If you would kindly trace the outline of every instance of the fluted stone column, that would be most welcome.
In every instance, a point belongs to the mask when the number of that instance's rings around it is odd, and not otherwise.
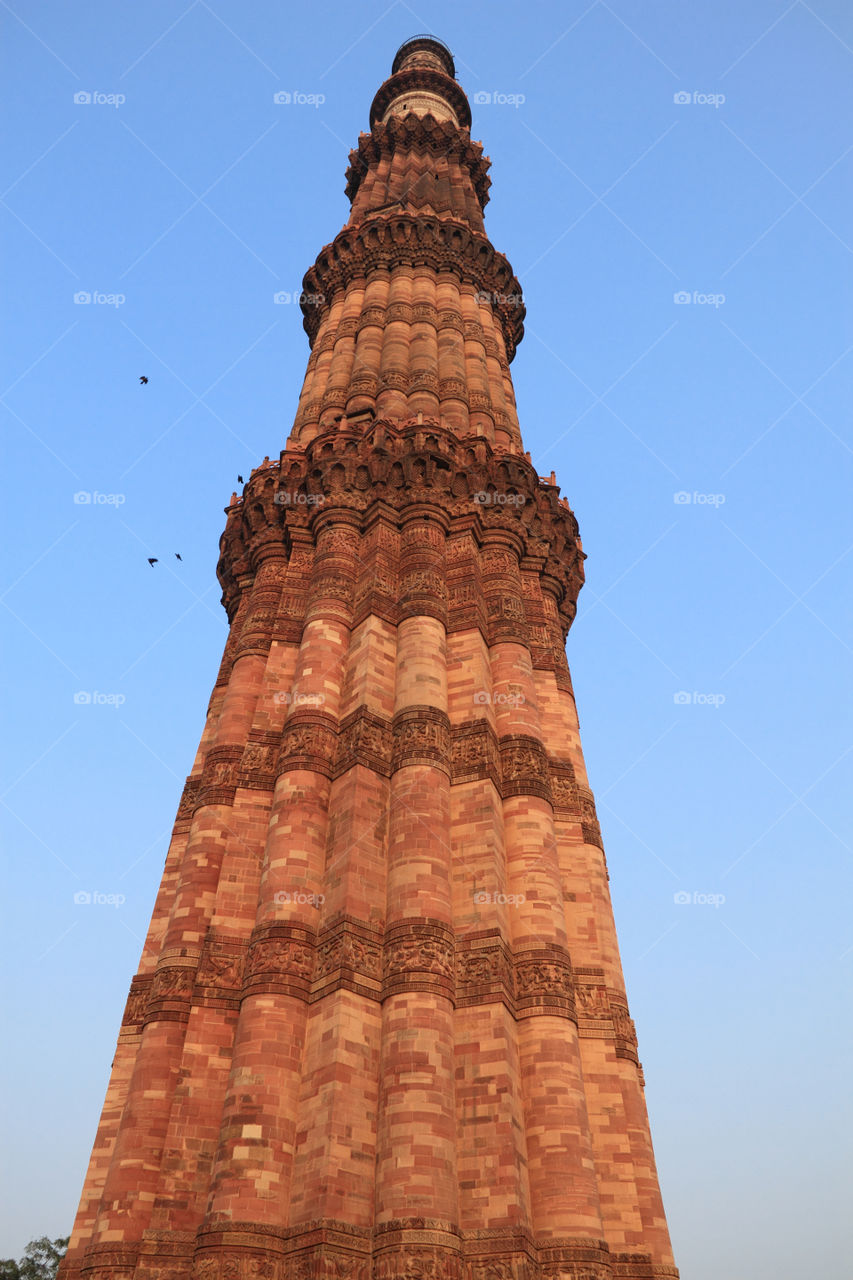
[[[453,1229],[458,1219],[453,1064],[453,948],[449,803],[446,637],[439,588],[443,578],[444,530],[414,514],[402,532],[400,587],[404,613],[397,630],[393,771],[391,783],[380,1106],[377,1155],[377,1224],[426,1217]]]

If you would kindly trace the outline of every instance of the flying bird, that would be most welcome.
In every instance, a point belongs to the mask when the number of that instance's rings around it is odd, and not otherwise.
[[[244,481],[242,475],[238,475],[237,479],[239,484],[243,485]]]
[[[176,558],[180,561],[182,562],[182,556],[178,553],[174,553]]]
[[[153,568],[153,565],[159,562],[157,558],[153,558],[149,557],[148,560],[149,566],[150,564]]]
[[[143,375],[139,377],[140,384],[144,385],[148,384],[149,378]]]

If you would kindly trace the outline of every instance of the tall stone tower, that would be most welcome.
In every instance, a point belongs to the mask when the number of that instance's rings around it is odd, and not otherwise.
[[[351,219],[305,276],[303,306],[311,353],[292,433],[278,460],[261,464],[229,506],[218,571],[231,627],[200,746],[181,801],[144,953],[132,987],[63,1278],[93,1280],[645,1280],[676,1277],[659,1193],[634,1032],[623,985],[600,832],[587,779],[564,644],[584,575],[576,520],[553,480],[539,478],[523,448],[509,367],[524,328],[520,284],[484,233],[488,161],[470,135],[470,108],[445,45],[422,35],[402,45],[346,172]]]

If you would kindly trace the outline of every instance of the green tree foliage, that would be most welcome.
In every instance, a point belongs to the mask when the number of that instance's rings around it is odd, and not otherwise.
[[[32,1241],[28,1244],[20,1261],[16,1261],[12,1259],[0,1260],[0,1280],[55,1280],[59,1264],[67,1249],[70,1237],[59,1238],[52,1241],[46,1236]]]

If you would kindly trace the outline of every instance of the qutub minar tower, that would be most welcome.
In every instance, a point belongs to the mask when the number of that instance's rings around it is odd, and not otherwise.
[[[653,1155],[634,1030],[627,1006],[598,822],[585,770],[565,646],[584,572],[577,522],[552,477],[540,479],[523,447],[509,367],[524,329],[520,284],[484,232],[488,160],[470,134],[471,113],[445,45],[420,35],[400,48],[347,169],[350,221],[305,275],[303,308],[312,351],[293,429],[279,460],[263,463],[229,505],[218,570],[231,627],[197,756],[183,794],[143,956],[131,992],[62,1280],[366,1280],[633,1280],[676,1277]]]

